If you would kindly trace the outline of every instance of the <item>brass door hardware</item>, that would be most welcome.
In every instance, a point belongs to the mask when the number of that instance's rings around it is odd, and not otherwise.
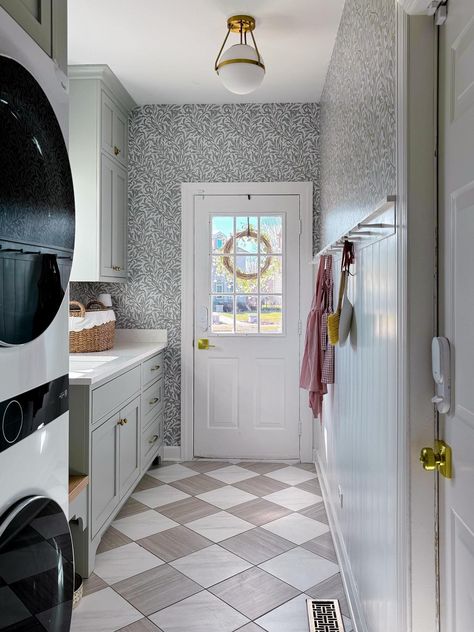
[[[112,265],[112,269],[115,271],[120,271],[123,269],[119,266],[114,265],[113,267]]]
[[[150,445],[151,444],[155,443],[158,440],[159,436],[157,435],[153,435],[153,436],[149,441]]]
[[[202,339],[198,339],[198,349],[203,350],[207,350],[210,348],[215,348],[216,345],[210,344],[208,339],[206,338],[200,338]]]
[[[156,365],[154,366],[150,369],[152,372],[160,369],[160,365]]]
[[[423,467],[427,471],[438,471],[443,476],[448,479],[452,478],[452,450],[443,440],[436,440],[434,448],[426,447],[422,448],[420,455],[420,461]]]
[[[118,425],[122,426],[128,423],[128,419],[124,418],[125,419],[121,419],[117,422],[118,424]]]
[[[114,146],[114,155],[117,156],[121,153],[121,150],[116,146]]]
[[[157,397],[153,398],[149,401],[149,405],[153,405],[157,403],[159,400],[159,398],[155,398]]]

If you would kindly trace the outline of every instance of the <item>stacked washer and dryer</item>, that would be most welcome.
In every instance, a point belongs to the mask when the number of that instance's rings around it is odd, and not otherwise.
[[[0,632],[19,632],[67,632],[70,628],[74,575],[72,543],[68,523],[68,350],[67,287],[74,246],[74,202],[72,182],[66,146],[68,113],[66,81],[52,61],[4,10],[0,8]]]

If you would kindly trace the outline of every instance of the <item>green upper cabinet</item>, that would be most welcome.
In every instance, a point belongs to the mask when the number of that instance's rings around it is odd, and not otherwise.
[[[31,37],[56,63],[63,72],[67,73],[67,0],[0,0],[0,4]]]

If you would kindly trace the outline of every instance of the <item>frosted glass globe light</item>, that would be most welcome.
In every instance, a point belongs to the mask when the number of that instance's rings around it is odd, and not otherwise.
[[[254,47],[247,44],[237,44],[232,46],[223,53],[219,60],[217,72],[224,86],[230,91],[236,94],[247,94],[257,89],[261,84],[265,74],[265,70],[261,56],[259,62],[259,57]]]

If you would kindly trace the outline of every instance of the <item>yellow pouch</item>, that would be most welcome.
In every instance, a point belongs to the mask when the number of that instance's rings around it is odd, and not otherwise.
[[[334,346],[339,342],[339,326],[341,310],[342,306],[342,302],[346,281],[348,272],[342,270],[339,291],[338,302],[336,312],[329,315],[327,319],[327,323],[329,343]]]

